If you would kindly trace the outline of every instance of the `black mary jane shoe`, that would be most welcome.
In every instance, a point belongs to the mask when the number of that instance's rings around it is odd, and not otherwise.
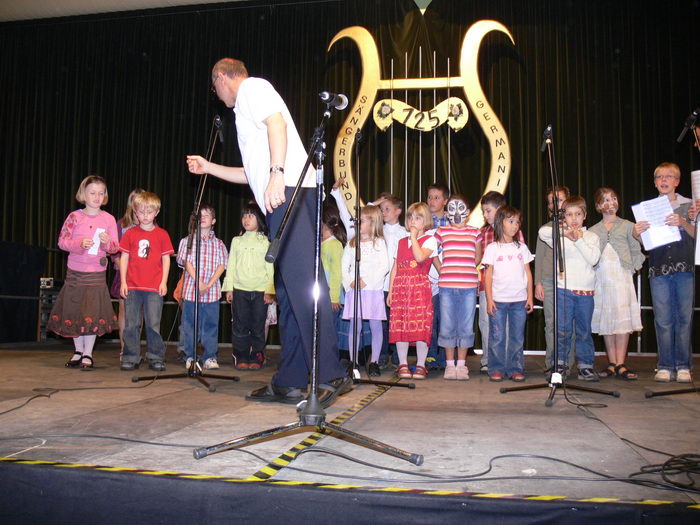
[[[93,369],[94,362],[91,356],[83,355],[80,361],[80,368],[83,369]]]
[[[72,368],[76,368],[80,367],[83,354],[78,352],[75,352],[71,357],[69,361],[65,363],[65,367]]]

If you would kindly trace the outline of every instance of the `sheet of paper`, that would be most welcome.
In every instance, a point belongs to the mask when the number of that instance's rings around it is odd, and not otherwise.
[[[635,217],[636,222],[647,221],[650,225],[649,229],[641,234],[642,241],[645,249],[650,250],[673,242],[680,241],[681,237],[678,227],[670,227],[663,222],[668,215],[673,213],[673,209],[667,196],[660,196],[657,198],[648,200],[632,206],[632,210]]]
[[[99,235],[104,232],[105,232],[105,228],[97,228],[94,235],[92,239],[94,244],[92,246],[88,251],[88,254],[93,255],[97,255],[99,250],[100,244],[100,240]]]
[[[696,170],[691,172],[691,181],[692,197],[693,201],[697,203],[700,198],[700,170]],[[696,240],[695,247],[696,245],[695,256],[695,264],[700,266],[700,242],[697,241],[697,234],[698,230],[696,225]],[[697,222],[698,217],[696,217]]]

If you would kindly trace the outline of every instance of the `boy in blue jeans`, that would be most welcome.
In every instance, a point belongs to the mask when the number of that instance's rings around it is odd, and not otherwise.
[[[674,212],[665,218],[665,225],[678,228],[682,240],[660,246],[649,251],[649,277],[656,334],[658,356],[657,371],[653,380],[660,382],[668,382],[674,379],[681,383],[691,383],[692,352],[691,345],[695,265],[694,252],[695,221],[698,211],[698,204],[676,192],[681,176],[680,167],[676,163],[664,162],[657,166],[654,172],[654,184],[660,196],[666,196]],[[635,223],[633,234],[638,239],[651,226],[646,220]]]
[[[120,292],[125,301],[126,318],[124,333],[124,348],[120,370],[133,370],[139,366],[141,359],[140,352],[141,312],[143,308],[143,318],[146,325],[147,347],[146,357],[149,361],[149,368],[159,372],[165,370],[164,360],[165,348],[160,332],[163,297],[167,292],[167,281],[170,264],[170,255],[174,252],[168,232],[156,225],[155,220],[160,210],[161,204],[159,197],[152,192],[144,192],[134,197],[133,206],[139,223],[125,232],[120,242],[120,269],[121,281]]]
[[[597,234],[587,231],[583,225],[586,217],[586,201],[580,196],[571,196],[562,205],[564,220],[562,231],[565,274],[559,269],[557,277],[557,297],[558,361],[557,366],[563,371],[568,359],[569,350],[571,346],[572,331],[575,325],[576,355],[578,363],[578,378],[587,381],[598,381],[599,377],[593,369],[594,347],[591,332],[591,324],[594,306],[595,272],[593,268],[601,257]],[[549,247],[553,246],[552,225],[545,225],[540,228],[539,236]]]
[[[199,315],[197,340],[204,348],[202,359],[202,365],[205,370],[220,368],[217,361],[218,343],[219,305],[221,294],[220,278],[226,267],[228,259],[228,252],[223,242],[214,235],[213,226],[216,222],[214,207],[208,205],[201,205],[200,212],[199,280],[197,284],[199,289],[198,306]],[[194,315],[195,303],[196,252],[196,239],[193,238],[192,246],[188,249],[188,236],[180,240],[177,256],[177,263],[185,269],[182,295],[183,301],[183,310],[181,327],[185,353],[185,367],[188,371],[196,354]]]

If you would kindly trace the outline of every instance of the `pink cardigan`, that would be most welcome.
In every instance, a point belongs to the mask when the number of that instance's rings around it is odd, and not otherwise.
[[[69,253],[68,262],[68,268],[79,272],[97,272],[106,270],[106,264],[101,264],[101,260],[106,262],[106,255],[117,251],[119,246],[116,222],[112,215],[102,210],[98,215],[88,215],[81,209],[69,214],[64,223],[59,235],[58,246]],[[103,228],[110,238],[108,245],[100,243],[97,255],[89,254],[87,249],[81,248],[81,243],[84,238],[93,238],[97,228]]]

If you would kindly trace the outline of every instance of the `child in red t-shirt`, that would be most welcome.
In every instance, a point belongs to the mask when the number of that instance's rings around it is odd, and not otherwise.
[[[134,197],[134,208],[139,224],[125,232],[120,243],[121,256],[120,261],[121,286],[120,291],[125,300],[126,318],[124,334],[124,348],[121,370],[132,370],[139,367],[140,359],[141,308],[146,326],[147,346],[146,357],[149,361],[149,368],[158,371],[165,370],[164,361],[165,347],[160,332],[160,322],[164,297],[167,292],[167,281],[170,264],[170,256],[174,251],[169,235],[165,230],[156,225],[155,219],[160,210],[160,198],[152,192],[144,192]]]

